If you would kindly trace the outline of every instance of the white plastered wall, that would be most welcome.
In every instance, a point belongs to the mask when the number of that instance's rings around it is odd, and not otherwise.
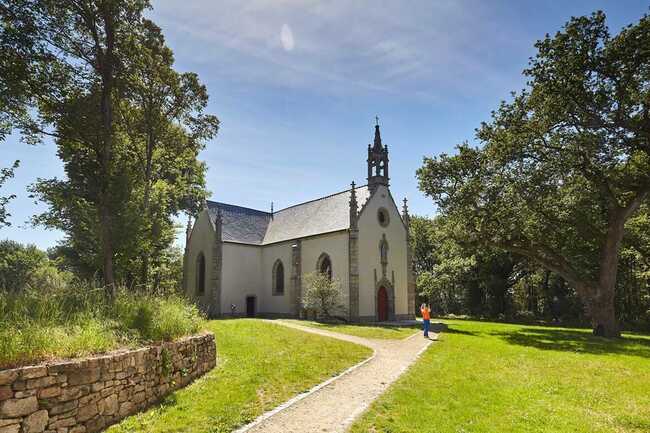
[[[249,245],[226,242],[223,243],[221,312],[226,315],[231,313],[231,304],[235,304],[237,314],[246,314],[246,296],[257,296],[256,306],[257,312],[262,312],[264,308],[263,301],[260,295],[260,287],[262,286],[261,275],[262,252],[260,247]]]
[[[203,308],[207,308],[212,298],[212,289],[211,284],[212,280],[213,264],[212,259],[215,240],[215,231],[207,211],[203,210],[199,215],[194,225],[191,233],[187,255],[186,284],[185,290],[187,295],[194,300]],[[206,266],[205,281],[205,291],[204,295],[199,297],[196,292],[197,286],[196,276],[197,264],[197,258],[201,252],[204,254]]]
[[[259,303],[259,308],[261,313],[283,314],[294,314],[294,309],[291,300],[292,245],[296,242],[280,242],[282,243],[273,244],[262,247],[262,268],[261,283],[258,297]],[[273,266],[277,259],[281,259],[284,269],[284,293],[281,295],[273,295],[272,291],[273,285]]]
[[[327,253],[332,263],[332,277],[339,280],[341,284],[342,296],[342,301],[346,308],[349,306],[349,272],[348,245],[349,235],[347,231],[343,231],[307,238],[302,240],[302,251],[301,258],[303,291],[305,288],[305,276],[310,273],[317,271],[317,262],[322,253]]]
[[[388,263],[386,277],[391,282],[393,271],[395,276],[394,282],[395,296],[395,315],[403,315],[408,313],[407,286],[407,270],[406,229],[403,224],[398,210],[387,188],[380,185],[377,190],[366,204],[360,216],[358,224],[359,228],[359,315],[363,317],[376,316],[375,273],[376,269],[377,280],[382,280],[382,269],[379,245],[384,233],[388,244]],[[387,227],[382,227],[379,223],[377,215],[380,207],[385,208],[389,214],[389,223]]]

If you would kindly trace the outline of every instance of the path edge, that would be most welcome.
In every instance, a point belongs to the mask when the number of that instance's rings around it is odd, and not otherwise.
[[[417,352],[412,362],[407,366],[402,367],[398,376],[385,391],[376,398],[364,405],[363,405],[346,419],[343,424],[343,430],[346,431],[351,427],[356,420],[360,418],[381,395],[387,392],[393,385],[422,355],[433,343],[438,341],[439,334],[434,334],[434,338],[430,338],[428,342]],[[403,339],[406,340],[412,338],[413,335]]]
[[[373,352],[371,356],[364,360],[350,367],[337,375],[330,378],[316,385],[307,391],[297,395],[276,407],[264,413],[251,422],[231,432],[234,433],[245,433],[262,423],[273,416],[289,408],[300,401],[341,378],[351,373],[374,359],[375,359],[377,353],[375,349],[364,344],[358,343],[352,343],[357,344],[370,348]],[[302,331],[306,333],[310,331]],[[329,338],[336,338],[334,337],[326,337]]]

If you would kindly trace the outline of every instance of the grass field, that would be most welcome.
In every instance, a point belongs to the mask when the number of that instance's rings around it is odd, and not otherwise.
[[[367,325],[345,324],[326,323],[304,320],[284,320],[305,326],[351,335],[367,338],[384,339],[400,339],[408,337],[421,328],[417,326],[406,327],[398,326],[375,326]]]
[[[493,433],[546,432],[550,433],[581,432],[650,433],[650,337],[626,334],[624,339],[613,341],[592,337],[588,330],[502,324],[483,322],[445,320],[449,327],[410,370],[389,389],[352,428],[353,433],[380,432]]]
[[[211,433],[230,432],[235,428],[251,421],[264,412],[370,356],[372,350],[361,346],[315,335],[253,319],[209,321],[206,327],[216,334],[218,367],[186,388],[173,393],[160,405],[144,413],[130,417],[109,429],[110,433],[143,432],[207,432]]]

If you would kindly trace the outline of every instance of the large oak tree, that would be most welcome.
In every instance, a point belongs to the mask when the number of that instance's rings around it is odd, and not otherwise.
[[[614,304],[619,252],[626,224],[650,195],[650,18],[645,16],[616,35],[610,36],[602,11],[591,16],[572,18],[561,31],[536,43],[537,53],[524,73],[528,80],[528,86],[492,113],[492,119],[477,130],[478,147],[461,144],[456,155],[426,158],[418,173],[420,188],[437,202],[441,212],[457,226],[464,242],[508,250],[533,260],[564,278],[573,285],[583,301],[597,335],[612,337],[620,335]]]

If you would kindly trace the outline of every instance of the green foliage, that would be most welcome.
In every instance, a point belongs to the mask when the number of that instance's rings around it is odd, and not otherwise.
[[[179,296],[171,295],[164,297],[131,294],[123,291],[118,295],[113,307],[116,320],[120,323],[121,330],[125,332],[133,332],[143,339],[153,341],[170,341],[182,336],[198,332],[203,322],[197,307]]]
[[[4,349],[0,353],[0,367],[22,364],[27,364],[54,357],[73,357],[102,352],[124,346],[133,346],[154,341],[169,341],[182,336],[196,333],[203,325],[203,319],[194,305],[177,296],[164,297],[132,294],[120,289],[115,300],[110,302],[106,297],[103,288],[97,288],[74,281],[63,287],[51,287],[46,290],[31,288],[18,293],[0,292],[0,346]]]
[[[195,214],[205,197],[205,165],[196,159],[206,142],[216,135],[219,125],[217,117],[204,113],[208,100],[207,91],[194,73],[175,72],[173,53],[166,45],[161,30],[143,14],[151,6],[147,0],[108,2],[91,0],[83,2],[43,0],[0,0],[0,49],[4,57],[0,61],[0,71],[7,79],[0,97],[0,121],[6,120],[33,141],[46,134],[55,138],[66,175],[63,179],[39,179],[30,189],[34,196],[48,204],[47,211],[35,217],[33,223],[62,230],[67,236],[62,248],[78,275],[90,279],[101,275],[109,292],[113,293],[116,280],[130,287],[160,288],[175,258],[170,253],[175,234],[174,217],[182,213]]]
[[[340,281],[336,279],[331,279],[325,274],[318,272],[313,272],[305,276],[305,289],[302,294],[301,305],[305,310],[314,312],[318,317],[329,318],[333,315],[342,313],[346,310],[342,300],[342,294]]]
[[[592,336],[587,330],[555,327],[528,326],[454,320],[444,320],[449,328],[388,391],[375,401],[349,431],[353,433],[375,432],[380,433],[457,433],[461,432],[486,433],[567,433],[582,432],[605,433],[609,432],[632,433],[646,432],[650,423],[650,408],[647,391],[650,387],[650,335],[624,334],[622,339],[609,340]],[[442,414],[434,418],[428,414]]]
[[[413,266],[416,276],[425,271],[432,269],[436,261],[436,253],[440,246],[438,242],[440,240],[438,227],[436,227],[435,220],[425,217],[414,215],[410,217],[409,228],[409,237],[412,254]]]
[[[338,340],[307,333],[280,325],[252,319],[216,320],[207,323],[207,328],[215,334],[218,350],[218,360],[216,368],[189,386],[173,393],[160,405],[128,418],[108,429],[107,433],[134,432],[161,433],[173,432],[196,433],[228,433],[253,420],[260,415],[370,356],[372,351],[366,347]]]
[[[171,374],[173,365],[172,362],[171,356],[169,350],[163,347],[160,354],[161,358],[162,368],[162,372],[164,376],[168,376]]]
[[[419,239],[419,247],[424,252],[413,257],[427,257],[415,263],[417,292],[424,302],[428,302],[435,314],[469,315],[494,319],[498,318],[519,321],[558,321],[571,325],[587,325],[584,306],[575,289],[561,276],[544,268],[534,261],[499,249],[484,247],[477,248],[462,240],[460,229],[452,220],[439,215],[432,219],[413,217],[420,223],[410,226],[411,239]],[[617,286],[616,311],[626,329],[649,330],[648,311],[650,307],[650,263],[649,259],[650,245],[647,208],[643,207],[627,226],[628,230],[622,246]]]
[[[0,196],[0,228],[3,226],[7,226],[11,225],[8,219],[11,215],[7,212],[6,207],[11,200],[15,198],[14,194],[7,196]],[[0,168],[0,189],[6,181],[14,176],[14,171],[19,165],[19,161],[15,161],[11,167],[5,168]],[[0,126],[0,137],[1,135],[1,128]],[[1,118],[0,121],[1,124]]]
[[[49,259],[46,254],[33,245],[25,245],[9,240],[2,240],[0,244],[0,291],[17,292],[30,288],[37,288],[44,291],[65,287],[72,279],[72,275],[68,272],[59,270],[55,262]]]
[[[613,37],[608,33],[603,12],[587,17],[572,18],[561,31],[536,43],[537,53],[524,73],[528,80],[528,87],[492,113],[492,120],[481,125],[476,134],[483,147],[475,148],[466,143],[459,145],[457,155],[426,158],[418,173],[420,188],[436,202],[440,211],[453,225],[459,241],[472,245],[503,249],[527,257],[568,280],[580,295],[592,319],[595,332],[612,336],[619,334],[614,314],[614,293],[619,247],[625,232],[624,225],[650,196],[650,147],[647,140],[650,91],[650,53],[646,48],[650,43],[650,17],[645,16]]]

